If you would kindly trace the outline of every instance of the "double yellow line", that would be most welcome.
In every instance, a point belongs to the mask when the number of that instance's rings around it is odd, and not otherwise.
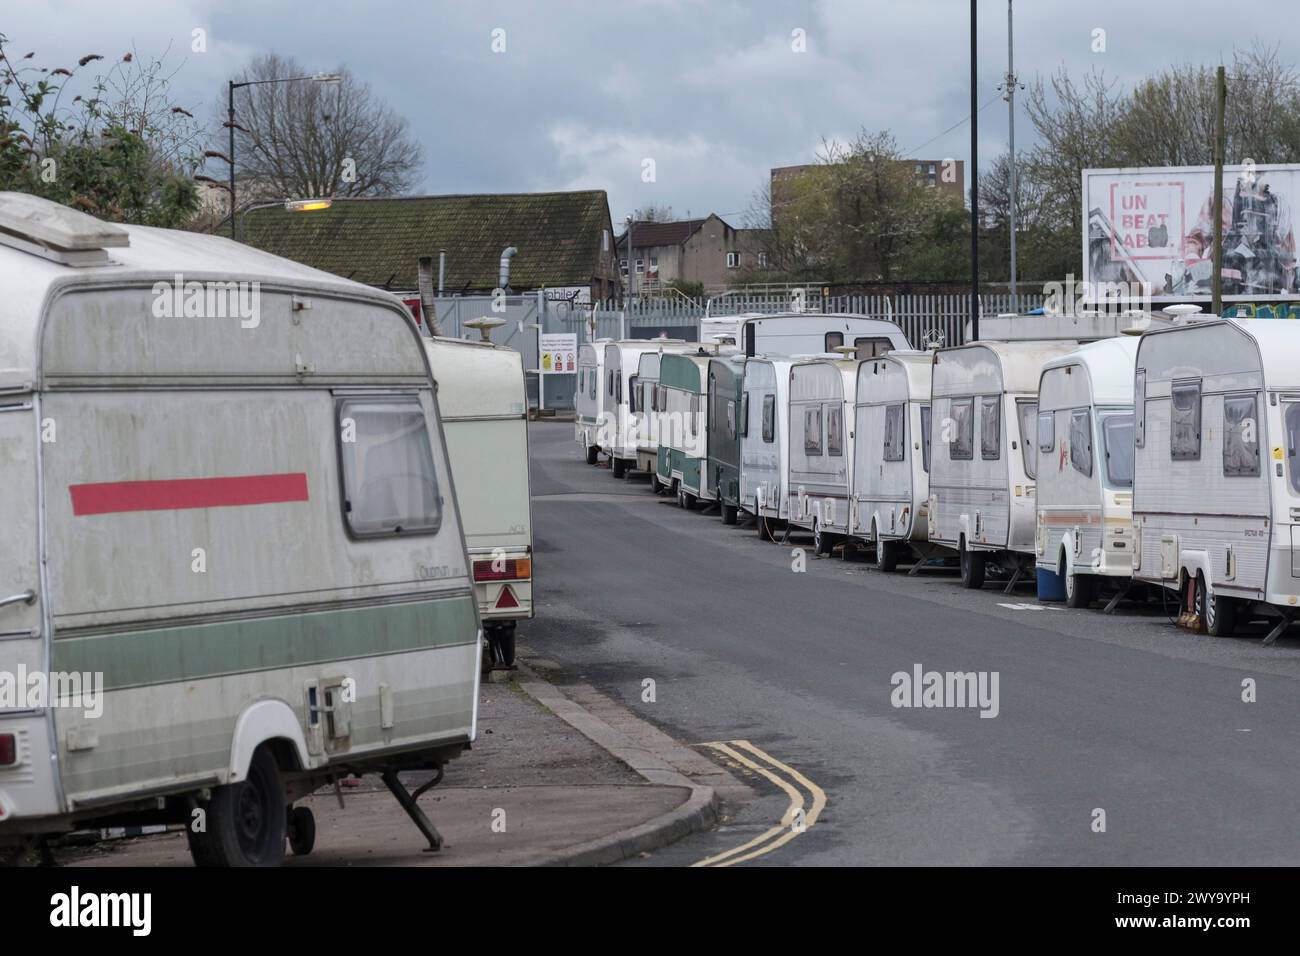
[[[826,804],[826,796],[823,790],[796,770],[781,762],[746,740],[723,741],[700,744],[722,754],[731,760],[765,777],[789,796],[790,803],[779,824],[740,846],[693,863],[693,867],[724,867],[754,859],[774,851],[810,829],[815,823]],[[804,813],[804,795],[799,786],[806,789],[811,798],[811,807]]]

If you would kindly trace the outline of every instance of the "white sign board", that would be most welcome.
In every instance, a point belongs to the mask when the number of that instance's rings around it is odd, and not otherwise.
[[[539,367],[541,374],[562,374],[577,373],[577,333],[542,333],[539,337]]]
[[[1083,221],[1083,284],[1087,297],[1097,302],[1125,288],[1134,299],[1142,296],[1144,287],[1156,303],[1205,297],[1212,295],[1214,228],[1213,217],[1214,167],[1161,167],[1084,170],[1082,175]],[[1298,295],[1295,236],[1290,203],[1300,196],[1300,165],[1249,165],[1224,167],[1222,223],[1223,235],[1222,291],[1226,302],[1294,298]]]

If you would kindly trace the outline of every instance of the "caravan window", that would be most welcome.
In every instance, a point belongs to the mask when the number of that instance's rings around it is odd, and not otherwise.
[[[860,360],[884,355],[891,351],[893,346],[891,340],[886,337],[859,337],[854,340],[855,352],[855,358]]]
[[[1000,396],[983,396],[981,400],[981,457],[986,460],[996,460],[1000,458]]]
[[[973,456],[973,408],[974,398],[952,400],[951,404],[952,430],[949,445],[950,458],[954,460],[971,460]]]
[[[1019,438],[1022,454],[1023,465],[1027,478],[1036,479],[1038,452],[1034,434],[1036,427],[1038,406],[1036,402],[1018,401],[1017,408],[1019,419]]]
[[[617,403],[621,404],[623,400],[623,381],[621,375],[617,375],[615,379],[615,397]]]
[[[690,397],[688,422],[689,426],[689,433],[692,437],[696,437],[698,433],[699,397],[699,393],[691,393]]]
[[[844,334],[841,332],[827,332],[824,338],[824,350],[827,354],[833,352],[835,349],[844,345]]]
[[[607,373],[607,396],[612,397],[614,396],[614,372],[610,369]]]
[[[904,460],[905,439],[904,432],[904,423],[905,405],[897,404],[885,407],[885,418],[883,460],[895,462]]]
[[[1051,453],[1055,447],[1055,436],[1054,432],[1055,414],[1051,410],[1038,413],[1037,420],[1037,441],[1039,453]]]
[[[805,407],[804,416],[804,450],[806,456],[822,456],[822,409],[820,405]]]
[[[775,409],[775,395],[769,394],[764,396],[762,410],[762,440],[766,443],[774,443]]]
[[[658,411],[667,411],[667,387],[662,385],[656,385],[657,407]]]
[[[1135,420],[1134,415],[1126,413],[1107,415],[1102,419],[1103,447],[1105,455],[1107,480],[1113,487],[1132,487],[1134,474],[1135,450],[1134,440]]]
[[[843,409],[840,404],[827,406],[827,455],[836,457],[843,456]]]
[[[344,518],[351,537],[438,532],[441,523],[442,503],[437,482],[427,424],[420,402],[414,395],[389,397],[344,399],[337,403],[339,450],[343,489]]]
[[[1258,433],[1257,399],[1255,393],[1245,395],[1225,396],[1224,405],[1223,474],[1229,476],[1259,477],[1260,473],[1260,459]]]
[[[749,411],[749,392],[743,392],[741,399],[741,410],[740,414],[741,432],[741,437],[748,437],[749,431],[748,425]]]
[[[726,410],[726,424],[728,437],[732,439],[736,438],[736,403],[732,400],[728,400]]]
[[[1176,460],[1196,460],[1200,459],[1201,433],[1201,385],[1199,380],[1194,382],[1176,383],[1171,387],[1171,459]]]
[[[594,367],[589,370],[589,397],[592,401],[596,399],[597,375]]]
[[[928,474],[930,470],[931,438],[931,405],[922,405],[920,409],[920,416],[922,436],[923,468],[924,472]]]
[[[1286,403],[1286,409],[1284,421],[1286,445],[1290,481],[1293,491],[1300,494],[1300,402]]]
[[[1069,445],[1069,454],[1071,466],[1081,474],[1091,477],[1093,470],[1093,455],[1090,413],[1088,409],[1071,410]]]
[[[639,381],[634,375],[629,381],[629,392],[628,401],[630,414],[638,411],[638,404]]]

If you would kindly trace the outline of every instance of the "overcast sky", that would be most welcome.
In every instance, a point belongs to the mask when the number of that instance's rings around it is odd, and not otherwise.
[[[257,54],[270,50],[295,57],[310,70],[330,70],[345,64],[408,120],[425,150],[425,169],[417,192],[442,193],[604,188],[617,223],[637,205],[669,204],[679,218],[716,212],[740,225],[770,167],[813,161],[822,139],[847,139],[861,128],[891,130],[908,156],[969,159],[969,127],[960,123],[969,113],[969,5],[961,0],[434,0],[276,2],[272,0],[6,0],[0,28],[17,54],[35,49],[43,66],[69,65],[86,52],[116,57],[134,45],[145,56],[171,48],[179,100],[205,119],[225,96],[224,81]],[[1065,66],[1077,75],[1096,66],[1126,85],[1167,65],[1184,62],[1216,63],[1258,38],[1288,51],[1300,48],[1295,0],[1264,0],[1236,12],[1221,0],[1017,0],[1015,66],[1023,83]],[[979,83],[980,119],[980,153],[986,161],[1006,149],[1007,109],[996,91],[1007,66],[1006,0],[980,0]],[[190,52],[194,29],[207,30],[207,52]],[[655,182],[641,181],[645,159],[654,159]],[[495,30],[504,30],[505,52],[492,51]],[[1104,30],[1105,52],[1093,52],[1095,30]],[[1030,137],[1023,115],[1017,127],[1022,143]]]

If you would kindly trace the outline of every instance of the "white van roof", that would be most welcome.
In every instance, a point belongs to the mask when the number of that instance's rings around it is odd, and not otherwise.
[[[1083,345],[1077,349],[1046,363],[1043,368],[1044,373],[1049,369],[1070,366],[1083,366],[1088,374],[1093,405],[1131,405],[1134,401],[1134,372],[1139,342],[1137,336],[1121,336],[1114,338],[1101,340]]]
[[[322,292],[332,290],[400,307],[400,301],[387,293],[270,254],[226,238],[190,232],[133,225],[119,225],[130,244],[106,246],[107,265],[71,266],[7,245],[0,245],[0,370],[0,390],[28,387],[38,379],[40,325],[48,303],[60,292],[77,287],[117,287],[174,281],[178,273],[187,281],[258,281],[268,285]],[[18,195],[26,206],[34,200],[49,205],[54,216],[67,207],[25,195],[0,192],[0,205]]]

